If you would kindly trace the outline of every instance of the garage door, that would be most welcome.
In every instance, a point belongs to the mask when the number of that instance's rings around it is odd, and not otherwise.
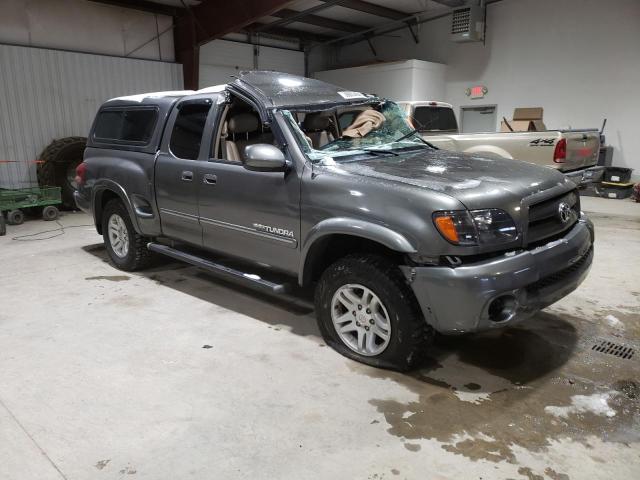
[[[243,70],[254,70],[253,50],[254,46],[249,44],[223,40],[216,40],[200,47],[200,59],[199,88],[225,83],[229,82],[231,76]],[[258,69],[280,71],[304,76],[304,56],[303,52],[263,46],[258,46]]]

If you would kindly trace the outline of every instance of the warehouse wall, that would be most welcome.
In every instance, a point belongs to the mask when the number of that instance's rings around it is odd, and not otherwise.
[[[199,88],[230,82],[232,75],[236,75],[243,70],[251,70],[255,69],[280,71],[304,76],[304,53],[285,48],[277,48],[261,45],[257,46],[257,65],[254,66],[254,45],[237,41],[215,40],[200,47],[200,65]]]
[[[546,125],[550,128],[600,127],[603,117],[609,118],[605,132],[608,142],[615,147],[614,160],[615,165],[633,167],[640,174],[640,138],[637,119],[640,111],[640,97],[637,92],[640,84],[640,2],[636,0],[618,0],[606,2],[599,0],[505,0],[489,5],[486,46],[479,44],[457,44],[449,41],[450,16],[421,25],[421,42],[417,46],[407,32],[395,32],[400,38],[390,36],[373,39],[380,60],[388,61],[410,58],[447,63],[445,100],[458,108],[464,105],[498,104],[498,117],[510,118],[516,106],[543,106]],[[334,68],[375,61],[366,43],[362,42],[333,53],[333,63],[322,68]],[[484,99],[470,100],[464,95],[465,88],[477,84],[486,85],[490,91]]]
[[[0,0],[0,43],[61,49],[93,53],[168,61],[174,61],[173,31],[171,17],[97,3],[85,0]],[[159,40],[155,38],[160,31]]]
[[[143,92],[167,90],[178,90],[182,88],[182,67],[178,64],[58,51],[45,49],[0,45],[0,160],[13,162],[5,164],[0,163],[0,187],[15,188],[36,184],[35,165],[26,162],[37,159],[40,152],[54,139],[67,136],[86,136],[94,116],[101,103],[112,97]]]

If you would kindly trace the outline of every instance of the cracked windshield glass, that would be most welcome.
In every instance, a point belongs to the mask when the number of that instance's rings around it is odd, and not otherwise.
[[[327,163],[347,161],[366,156],[385,156],[392,157],[411,150],[426,148],[431,148],[411,124],[405,112],[396,104],[389,101],[374,104],[343,107],[336,109],[314,112],[302,112],[283,110],[283,114],[288,121],[302,149],[310,160],[316,162]]]

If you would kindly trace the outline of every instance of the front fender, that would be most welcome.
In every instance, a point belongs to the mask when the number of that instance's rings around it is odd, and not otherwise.
[[[363,220],[346,217],[337,217],[324,220],[315,225],[308,233],[302,245],[301,259],[299,273],[299,282],[303,285],[305,267],[307,264],[307,257],[313,245],[322,238],[334,234],[343,234],[366,239],[379,243],[392,250],[402,253],[416,253],[417,249],[407,238],[395,231],[382,225]]]

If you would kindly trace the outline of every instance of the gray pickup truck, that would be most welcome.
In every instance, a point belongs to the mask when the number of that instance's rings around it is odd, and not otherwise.
[[[229,84],[193,92],[163,92],[108,100],[99,110],[90,133],[83,163],[77,169],[76,205],[92,214],[113,265],[126,271],[145,267],[153,251],[201,267],[223,279],[275,294],[286,294],[294,289],[314,288],[317,320],[325,342],[347,357],[375,366],[404,370],[417,366],[425,358],[433,333],[454,334],[505,327],[527,318],[573,291],[585,279],[593,258],[593,224],[580,212],[580,200],[574,184],[557,171],[514,160],[492,159],[439,150],[428,144],[408,123],[405,112],[393,102],[306,78],[273,72],[246,72]]]

